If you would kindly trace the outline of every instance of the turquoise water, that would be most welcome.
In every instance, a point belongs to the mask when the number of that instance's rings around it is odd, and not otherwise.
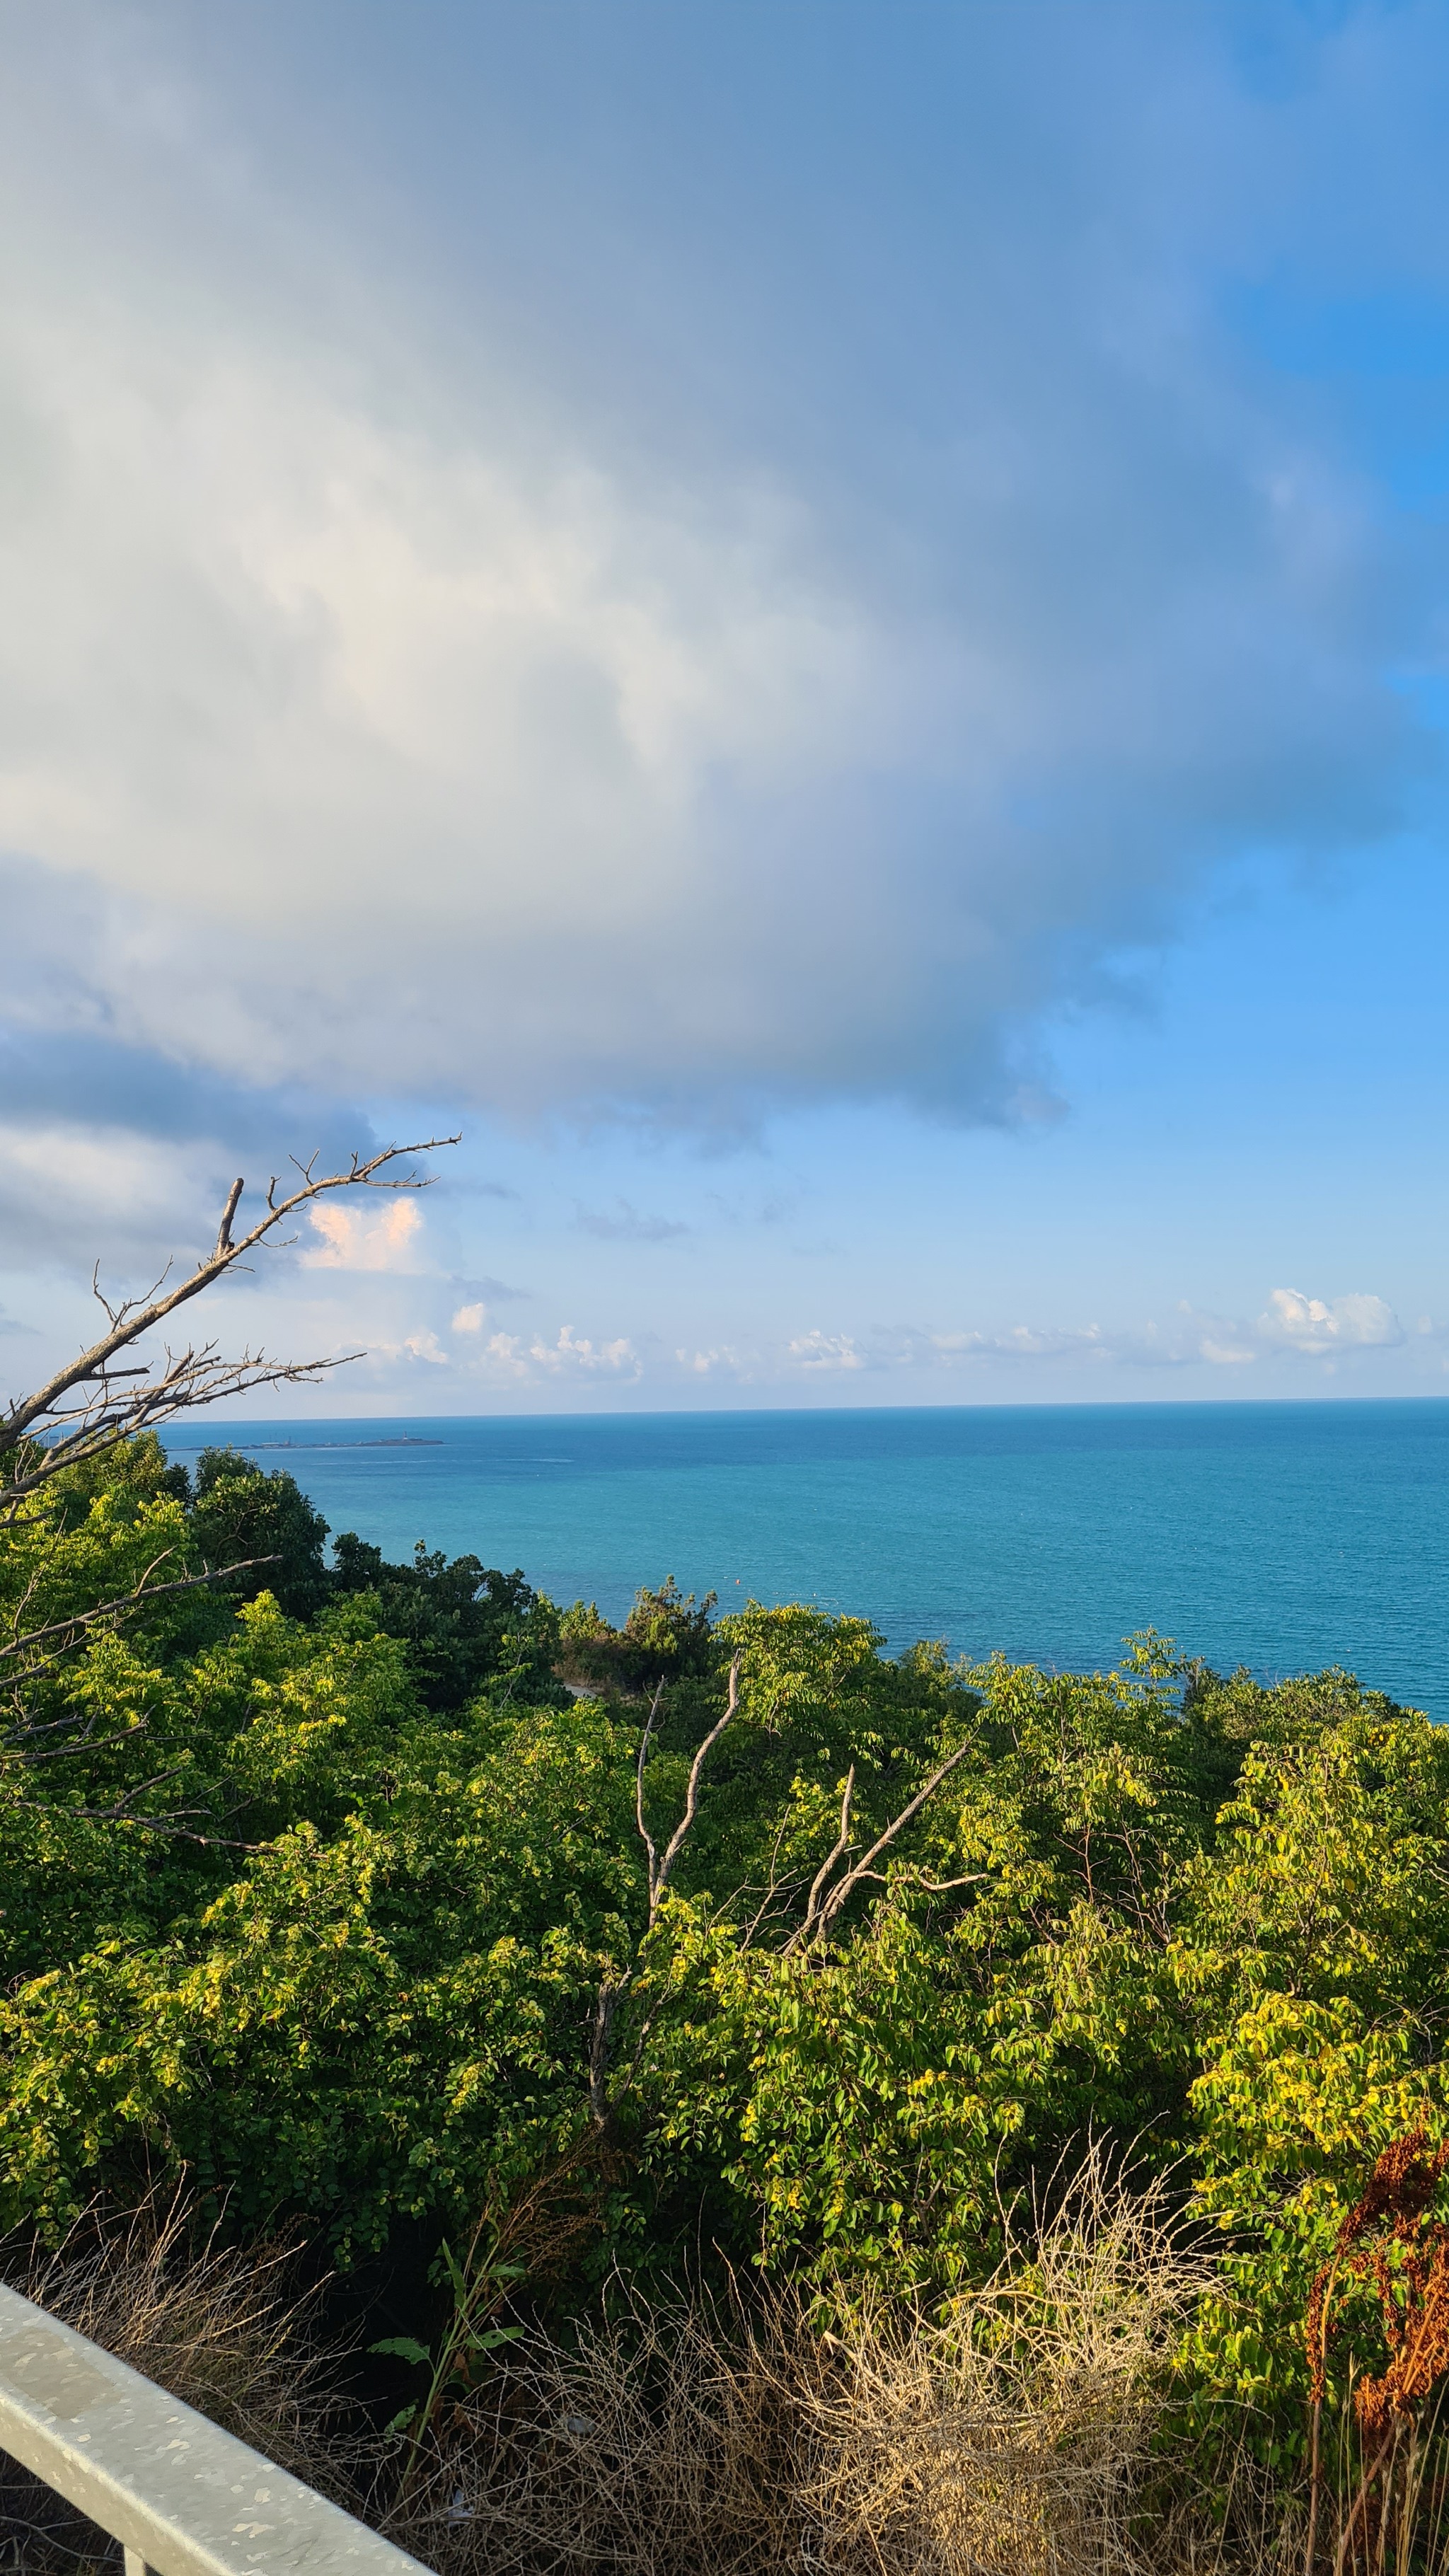
[[[1150,1623],[1220,1667],[1245,1663],[1265,1677],[1338,1662],[1397,1697],[1449,1719],[1449,1399],[790,1412],[187,1425],[168,1444],[178,1457],[225,1438],[295,1475],[335,1530],[353,1528],[397,1557],[417,1540],[512,1569],[563,1602],[583,1595],[617,1619],[638,1587],[673,1572],[687,1590],[717,1590],[721,1601],[805,1599],[875,1619],[893,1647],[937,1636],[974,1657],[993,1650],[1067,1669],[1111,1663],[1126,1632]]]

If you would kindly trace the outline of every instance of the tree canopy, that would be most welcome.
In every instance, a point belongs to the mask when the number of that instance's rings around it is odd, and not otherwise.
[[[1418,2121],[1449,2135],[1443,2034],[1449,1975],[1449,1735],[1335,1670],[1271,1687],[1206,1671],[1149,1634],[1106,1675],[954,1663],[929,1644],[892,1658],[866,1620],[754,1603],[724,1619],[665,1581],[616,1630],[588,1604],[561,1611],[515,1573],[419,1550],[400,1566],[351,1532],[335,1542],[292,1478],[216,1448],[186,1478],[148,1434],[55,1476],[0,1552],[6,1620],[60,1641],[21,1660],[0,1774],[0,2218],[59,2233],[93,2194],[183,2167],[238,2231],[304,2217],[354,2266],[397,2238],[438,2243],[573,2155],[594,2157],[593,2219],[553,2297],[588,2303],[606,2273],[657,2283],[705,2260],[818,2282],[872,2279],[937,2298],[990,2270],[1006,2195],[1095,2133],[1168,2170],[1228,2245],[1232,2294],[1199,2314],[1190,2366],[1204,2385],[1246,2395],[1281,2443],[1302,2423],[1304,2298],[1374,2151]],[[219,1585],[132,1597],[147,1567],[187,1574],[240,1555],[272,1561]],[[693,1772],[697,1812],[653,1906],[644,1834],[662,1851],[685,1812]],[[66,1626],[119,1597],[123,1616]],[[600,1996],[610,1998],[599,2096]]]

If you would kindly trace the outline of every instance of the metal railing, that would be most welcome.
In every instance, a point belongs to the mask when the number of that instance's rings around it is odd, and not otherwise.
[[[418,2576],[421,2564],[309,2487],[17,2293],[0,2286],[0,2447],[124,2547],[126,2576],[304,2576]]]

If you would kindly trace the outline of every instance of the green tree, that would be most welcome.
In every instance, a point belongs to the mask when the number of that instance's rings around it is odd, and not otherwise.
[[[553,1678],[561,1649],[561,1625],[554,1605],[529,1585],[520,1569],[507,1574],[468,1554],[452,1560],[418,1542],[412,1564],[386,1563],[379,1548],[345,1532],[335,1543],[336,1590],[344,1595],[368,1595],[383,1626],[410,1645],[414,1670],[428,1705],[439,1710],[456,1709],[486,1686],[495,1698],[563,1702],[569,1695]]]
[[[194,1469],[190,1525],[195,1545],[206,1562],[217,1566],[248,1559],[274,1559],[232,1579],[227,1588],[245,1600],[267,1589],[290,1617],[309,1618],[321,1608],[331,1590],[324,1556],[329,1526],[287,1471],[265,1472],[232,1448],[204,1449]]]

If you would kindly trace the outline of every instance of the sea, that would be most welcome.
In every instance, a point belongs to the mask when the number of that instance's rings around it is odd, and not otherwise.
[[[1118,1661],[1125,1636],[1150,1625],[1221,1670],[1243,1665],[1265,1680],[1333,1664],[1441,1720],[1449,1713],[1449,1398],[525,1416],[390,1420],[184,1421],[166,1436],[174,1458],[224,1444],[295,1477],[336,1533],[352,1529],[394,1558],[410,1557],[416,1541],[512,1570],[563,1604],[582,1597],[619,1621],[637,1590],[673,1574],[686,1591],[717,1593],[720,1606],[800,1601],[873,1620],[893,1652],[926,1638],[978,1660],[994,1650],[1055,1669],[1100,1670]]]

